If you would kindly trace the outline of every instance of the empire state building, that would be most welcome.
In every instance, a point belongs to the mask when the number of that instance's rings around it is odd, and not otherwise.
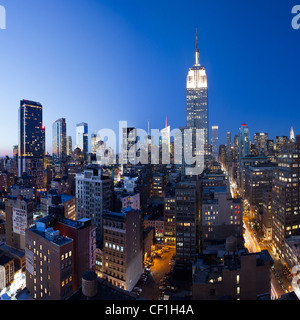
[[[187,76],[186,89],[186,98],[187,106],[186,104],[187,127],[189,129],[201,129],[204,148],[204,154],[207,155],[209,154],[208,120],[208,96],[207,79],[206,72],[203,66],[199,63],[199,58],[198,39],[196,33],[196,44],[194,65],[190,68]]]

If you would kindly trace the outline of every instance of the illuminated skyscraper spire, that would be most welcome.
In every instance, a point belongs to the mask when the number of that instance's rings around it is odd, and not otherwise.
[[[295,136],[294,132],[293,127],[291,127],[290,136],[290,140],[291,142],[295,142]]]
[[[195,61],[194,65],[200,65],[199,58],[199,54],[198,43],[197,28],[196,30],[196,41],[195,56]]]
[[[196,41],[195,56],[194,65],[189,69],[187,77],[186,88],[186,99],[187,103],[186,108],[187,124],[187,128],[192,129],[199,129],[203,130],[204,148],[206,156],[209,152],[208,144],[209,146],[208,129],[208,105],[207,78],[205,68],[200,64],[199,60],[198,37],[196,29]]]

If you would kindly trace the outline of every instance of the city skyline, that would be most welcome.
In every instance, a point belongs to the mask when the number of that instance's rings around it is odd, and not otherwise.
[[[187,314],[180,306],[187,303],[191,313],[200,315],[204,310],[196,301],[249,300],[300,300],[300,134],[297,79],[300,69],[300,5],[281,0],[254,0],[249,3],[233,0],[146,1],[128,0],[44,1],[30,0],[17,5],[17,0],[0,0],[0,54],[0,107],[2,118],[0,129],[0,300],[79,301],[106,300],[151,302],[148,315]],[[105,314],[146,315],[147,309],[105,304]]]
[[[176,2],[171,13],[166,4],[162,4],[160,13],[155,12],[155,2],[150,5],[130,1],[127,10],[119,0],[114,3],[89,1],[87,5],[74,1],[65,23],[59,21],[52,31],[45,18],[50,13],[60,18],[69,8],[68,4],[60,4],[58,11],[55,2],[34,7],[36,0],[17,7],[15,1],[4,3],[8,16],[6,30],[1,30],[0,37],[3,47],[0,57],[3,76],[0,81],[3,92],[0,99],[1,110],[6,113],[9,120],[0,127],[0,136],[7,138],[1,140],[0,156],[12,155],[13,146],[18,144],[18,124],[17,117],[19,100],[26,99],[38,101],[44,106],[44,124],[46,128],[46,151],[51,152],[52,124],[60,117],[65,118],[68,125],[67,135],[75,137],[76,123],[85,122],[89,124],[89,136],[103,128],[111,128],[117,132],[118,121],[126,120],[130,126],[146,128],[149,120],[151,128],[162,128],[167,114],[171,129],[185,125],[185,80],[188,68],[192,65],[196,28],[198,32],[198,43],[201,61],[206,69],[210,94],[209,107],[209,125],[219,125],[219,144],[225,144],[226,132],[230,131],[233,138],[242,123],[247,123],[251,133],[251,140],[255,132],[268,132],[270,140],[281,135],[288,136],[292,125],[296,135],[299,127],[294,121],[299,112],[296,105],[297,85],[293,80],[300,69],[297,59],[300,49],[298,42],[299,33],[291,27],[291,4],[275,1],[270,8],[266,2],[247,5],[247,15],[244,10],[246,6],[232,0],[223,5],[221,1],[215,1],[208,4],[191,1],[188,5]],[[24,17],[30,10],[37,15],[37,21],[27,21],[23,31],[24,39],[20,38],[17,20],[20,10],[24,10]],[[31,50],[31,55],[23,50],[21,58],[15,47],[33,42],[40,50]],[[189,4],[200,10],[190,13],[191,19],[187,21],[183,14],[189,10]],[[28,81],[21,81],[18,72],[26,73]],[[219,18],[222,29],[214,24],[214,14]],[[257,18],[253,25],[246,22],[252,15]],[[62,46],[58,53],[50,47]],[[144,68],[143,76],[139,71],[141,62]],[[103,26],[109,26],[109,32],[103,32]],[[86,49],[73,51],[79,45]],[[282,61],[283,67],[278,67],[278,61]],[[41,30],[35,29],[39,21]],[[118,78],[111,75],[118,71]],[[67,36],[70,42],[62,42]],[[116,88],[117,95],[112,91],[112,87]],[[235,24],[240,24],[241,28],[235,28]],[[246,71],[242,70],[241,65],[246,66]],[[227,18],[221,18],[222,11]],[[150,98],[141,99],[146,94]],[[264,13],[267,6],[269,14]],[[290,112],[282,114],[287,108]],[[180,22],[189,22],[183,26]],[[94,108],[99,103],[99,108]]]

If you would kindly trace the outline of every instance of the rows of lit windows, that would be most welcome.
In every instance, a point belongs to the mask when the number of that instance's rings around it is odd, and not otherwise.
[[[106,242],[105,243],[105,247],[111,249],[116,250],[122,252],[124,251],[124,247],[122,246],[121,246],[114,244]]]

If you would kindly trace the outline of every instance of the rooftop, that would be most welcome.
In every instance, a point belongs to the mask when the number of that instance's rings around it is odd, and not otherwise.
[[[51,228],[46,228],[45,224],[43,227],[43,223],[37,222],[33,227],[29,228],[30,231],[59,246],[62,246],[68,243],[73,241],[73,239],[60,235],[58,230],[56,231],[55,231]]]
[[[0,251],[2,251],[7,252],[13,256],[15,256],[21,259],[25,256],[25,254],[24,250],[19,250],[9,246],[4,243],[0,243]]]
[[[138,299],[136,295],[128,292],[112,285],[102,279],[97,279],[97,293],[95,297],[91,298],[88,299],[91,300],[136,300]],[[87,300],[87,297],[84,296],[82,292],[82,291],[81,287],[80,289],[67,299],[68,300]]]

